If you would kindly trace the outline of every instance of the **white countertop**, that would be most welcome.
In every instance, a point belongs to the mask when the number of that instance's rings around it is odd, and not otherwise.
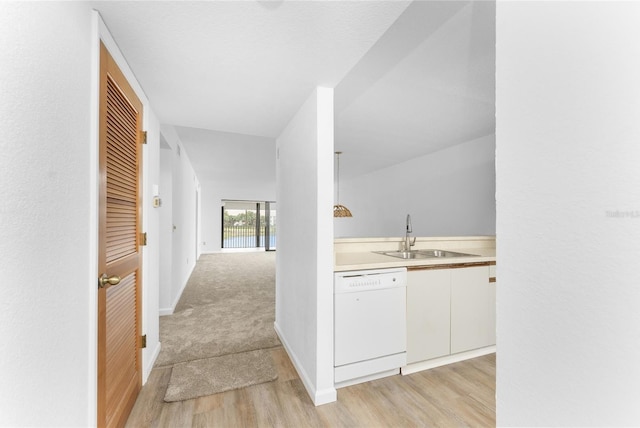
[[[472,254],[477,256],[463,257],[429,258],[415,259],[402,259],[372,252],[350,253],[337,253],[335,256],[335,264],[334,271],[345,271],[371,269],[416,266],[422,266],[444,264],[451,264],[495,261],[495,249],[481,248],[475,248],[471,249],[455,249],[456,252]]]
[[[373,252],[382,250],[393,251],[396,247],[385,244],[383,248],[370,246],[362,246],[356,251],[350,251],[334,252],[334,271],[338,272],[345,271],[400,267],[442,265],[481,262],[496,262],[496,251],[494,247],[478,246],[473,240],[467,242],[474,242],[468,249],[461,245],[454,248],[447,244],[454,241],[458,244],[470,238],[463,238],[418,238],[424,240],[417,248],[422,249],[437,249],[453,251],[461,253],[473,254],[475,256],[463,257],[429,258],[415,259],[402,259]],[[396,243],[397,239],[388,241]],[[350,242],[345,239],[339,242]],[[379,238],[372,241],[380,242]],[[495,237],[492,242],[495,243]],[[433,241],[428,243],[424,241]]]

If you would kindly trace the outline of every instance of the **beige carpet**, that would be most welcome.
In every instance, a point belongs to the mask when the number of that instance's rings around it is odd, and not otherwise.
[[[280,346],[273,324],[275,320],[275,252],[259,252],[255,253],[226,253],[203,255],[199,259],[173,315],[160,317],[160,337],[162,348],[155,366],[174,366],[165,401],[174,401],[193,398],[189,385],[193,385],[194,391],[198,391],[196,396],[208,395],[237,387],[219,386],[222,379],[230,380],[230,385],[248,386],[245,374],[255,373],[245,367],[243,353]],[[273,380],[270,376],[274,371],[270,357],[261,363],[251,360],[263,375],[254,376],[251,384]],[[233,354],[233,359],[215,359],[215,357]],[[270,365],[273,371],[265,369]]]
[[[232,354],[211,358],[176,364],[173,368],[170,381],[164,398],[165,402],[181,401],[226,391],[275,380],[278,376],[269,350],[257,350],[236,354]],[[202,375],[209,373],[214,375]]]

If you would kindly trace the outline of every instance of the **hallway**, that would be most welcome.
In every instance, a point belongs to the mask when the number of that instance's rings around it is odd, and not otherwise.
[[[168,402],[179,401],[273,379],[277,375],[266,350],[281,345],[273,328],[275,314],[275,253],[254,252],[229,254],[223,253],[202,255],[196,264],[173,314],[160,317],[160,334],[162,347],[154,367],[171,369],[170,385],[164,400]]]
[[[275,317],[275,252],[262,252],[205,254],[200,257],[177,304],[173,314],[160,317],[160,337],[162,349],[155,364],[156,367],[234,353],[278,346],[279,342],[273,328]]]

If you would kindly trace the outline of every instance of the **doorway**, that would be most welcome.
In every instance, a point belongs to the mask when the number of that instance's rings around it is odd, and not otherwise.
[[[263,248],[267,251],[274,251],[276,247],[276,203],[272,201],[256,201],[222,200],[221,233],[221,249],[236,249]]]

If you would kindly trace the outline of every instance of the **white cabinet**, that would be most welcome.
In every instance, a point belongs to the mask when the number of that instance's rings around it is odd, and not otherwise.
[[[408,271],[407,302],[407,364],[414,363],[494,345],[495,341],[495,283],[489,283],[489,268],[488,263],[476,266],[462,267],[449,265],[438,268],[431,266],[423,270],[417,269]]]
[[[423,270],[413,271],[408,274],[407,295],[407,364],[422,361],[450,354],[450,272],[447,268],[438,270]]]
[[[480,348],[495,344],[495,283],[489,283],[489,266],[471,267],[451,270],[451,350],[452,354]]]

